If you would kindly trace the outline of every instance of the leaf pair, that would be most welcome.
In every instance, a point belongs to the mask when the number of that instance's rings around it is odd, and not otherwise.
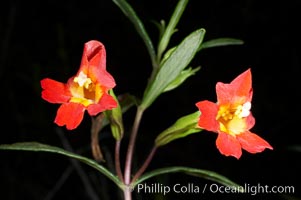
[[[118,177],[113,174],[107,169],[95,161],[89,158],[67,151],[61,148],[35,142],[19,142],[21,143],[8,144],[4,144],[0,145],[0,150],[17,150],[39,152],[47,152],[59,154],[72,158],[76,159],[90,166],[98,171],[104,175],[109,179],[115,183],[119,188],[123,189],[126,187],[118,178]],[[147,173],[143,175],[130,186],[134,188],[138,184],[146,180],[159,175],[168,173],[172,173],[181,172],[190,175],[207,179],[213,181],[215,181],[226,186],[231,186],[236,187],[239,185],[225,177],[217,173],[211,171],[191,168],[185,167],[168,167],[166,168],[158,169]]]

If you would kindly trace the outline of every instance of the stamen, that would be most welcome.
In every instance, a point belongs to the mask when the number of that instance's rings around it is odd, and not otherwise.
[[[240,105],[239,111],[238,108],[237,111],[236,110],[235,114],[237,114],[239,118],[241,118],[246,117],[250,115],[251,103],[249,102],[244,103],[241,107]],[[238,111],[238,113],[236,113],[236,112]]]
[[[80,72],[78,76],[74,78],[74,82],[78,83],[80,87],[84,87],[83,86],[87,89],[89,88],[90,83],[92,83],[91,79],[87,77],[87,75],[82,72]]]

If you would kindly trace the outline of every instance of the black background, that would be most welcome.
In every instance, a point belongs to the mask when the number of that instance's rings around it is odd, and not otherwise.
[[[148,169],[178,165],[211,170],[221,174],[240,184],[279,186],[295,186],[295,194],[258,195],[210,194],[215,199],[291,199],[300,197],[300,105],[299,101],[300,61],[300,11],[301,5],[300,1],[257,1],[253,0],[235,1],[226,1],[216,0],[208,1],[190,0],[178,26],[178,30],[172,38],[169,47],[176,45],[187,35],[198,28],[206,28],[205,41],[221,37],[230,37],[244,40],[244,45],[211,48],[200,51],[192,61],[191,66],[202,66],[201,70],[177,89],[161,95],[145,113],[140,127],[135,157],[137,165],[141,163],[150,149],[157,134],[173,123],[177,119],[196,110],[195,103],[205,99],[216,101],[215,86],[217,81],[228,82],[247,69],[252,69],[254,95],[252,105],[252,112],[256,119],[256,126],[251,130],[264,138],[274,147],[273,151],[267,150],[259,154],[250,154],[244,151],[242,156],[239,160],[221,155],[215,147],[216,134],[204,131],[173,142],[159,149]],[[69,142],[73,150],[91,158],[89,146],[91,120],[87,114],[77,130],[68,131],[64,128],[58,130],[57,125],[53,123],[58,105],[50,104],[41,98],[40,80],[47,77],[63,82],[76,73],[79,66],[84,43],[93,39],[103,42],[107,51],[107,69],[115,78],[117,85],[114,90],[117,95],[129,92],[141,99],[151,68],[150,60],[143,42],[130,22],[112,1],[97,1],[5,1],[0,7],[0,42],[1,126],[0,144],[28,141],[36,141],[56,146],[63,147],[62,142]],[[21,152],[6,152],[0,151],[0,199],[6,200],[27,199],[33,200],[54,199],[91,199],[84,184],[68,159],[62,156],[45,153]],[[158,30],[152,21],[169,20],[177,1],[172,0],[156,1],[144,1],[130,0],[131,4],[144,24],[155,46],[158,41]],[[83,169],[100,199],[117,199],[119,190],[105,178],[89,167],[82,165]],[[160,183],[168,185],[193,183],[201,188],[214,182],[181,174],[171,174],[152,179],[148,183]],[[197,199],[206,198],[210,193],[204,194],[187,194],[179,195],[171,193],[166,196],[139,194],[136,199]],[[100,141],[107,160],[106,166],[110,166],[115,142],[110,135],[109,129],[105,129]],[[124,115],[126,134],[130,130],[135,111],[134,107]],[[54,189],[62,175],[67,176],[66,181],[54,193]],[[122,158],[126,150],[127,134],[122,145]],[[66,170],[71,169],[68,177]]]

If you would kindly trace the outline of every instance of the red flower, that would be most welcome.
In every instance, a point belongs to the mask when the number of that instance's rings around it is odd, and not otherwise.
[[[97,41],[93,40],[85,43],[80,68],[76,75],[70,78],[66,84],[47,78],[41,80],[42,92],[42,98],[51,103],[63,104],[59,108],[54,122],[60,126],[66,125],[66,128],[70,130],[76,128],[81,123],[86,109],[90,116],[94,116],[101,112],[117,107],[117,103],[112,96],[108,95],[108,90],[109,90],[116,86],[114,78],[106,71],[106,53],[104,45]]]
[[[251,71],[248,69],[233,80],[230,84],[226,84],[219,82],[216,84],[217,104],[209,101],[201,101],[195,104],[201,112],[201,114],[198,123],[199,127],[209,131],[217,132],[218,136],[216,142],[217,147],[221,153],[227,156],[233,156],[239,159],[242,153],[242,148],[251,153],[256,153],[261,152],[266,148],[273,149],[269,143],[257,135],[249,131],[255,124],[255,119],[250,111],[251,107],[252,93],[253,95],[252,86]]]

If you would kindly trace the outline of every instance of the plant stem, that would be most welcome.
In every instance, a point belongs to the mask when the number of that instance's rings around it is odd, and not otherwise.
[[[154,145],[150,152],[147,158],[143,164],[140,168],[136,173],[133,178],[131,183],[135,182],[138,178],[142,175],[149,165],[157,149],[156,145],[155,147]]]
[[[117,175],[122,182],[124,181],[123,179],[123,175],[121,170],[120,161],[120,147],[121,141],[119,140],[117,140],[115,146],[115,167]]]
[[[132,200],[132,196],[131,193],[132,191],[130,187],[126,187],[125,189],[124,187],[124,200]]]
[[[129,185],[131,182],[131,172],[133,153],[138,130],[140,123],[144,111],[145,110],[139,107],[138,106],[135,119],[130,137],[126,158],[125,164],[124,177],[124,182],[126,186],[130,186]],[[127,189],[128,190],[127,188],[125,191],[125,193]]]
[[[100,161],[104,161],[103,155],[99,145],[99,134],[102,128],[102,122],[104,118],[104,114],[102,113],[95,117],[90,118],[92,119],[91,134],[91,144],[92,154],[95,160],[99,162]]]

